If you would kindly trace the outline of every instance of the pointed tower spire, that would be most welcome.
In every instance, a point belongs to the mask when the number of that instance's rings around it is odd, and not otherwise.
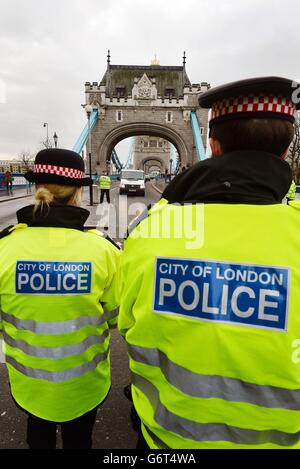
[[[158,66],[160,65],[160,61],[157,59],[156,52],[154,58],[151,62],[151,66]]]
[[[186,59],[186,53],[184,50],[183,61],[183,66],[185,69]]]
[[[108,50],[107,59],[107,64],[109,68],[110,62],[110,58],[111,58],[110,54],[110,50]]]

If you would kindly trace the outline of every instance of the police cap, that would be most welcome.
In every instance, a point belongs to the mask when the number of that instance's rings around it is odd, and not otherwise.
[[[213,88],[199,96],[199,105],[204,108],[212,108],[210,127],[215,123],[227,120],[234,120],[242,118],[276,118],[288,120],[294,123],[294,115],[296,110],[300,109],[300,84],[287,78],[277,77],[261,77],[237,81]]]
[[[44,149],[37,154],[35,159],[33,171],[28,172],[23,176],[30,182],[38,184],[56,184],[78,186],[83,186],[92,185],[92,179],[85,176],[83,158],[77,153],[73,151],[64,149]]]

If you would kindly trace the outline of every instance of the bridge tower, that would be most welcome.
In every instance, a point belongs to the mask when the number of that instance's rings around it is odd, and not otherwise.
[[[112,151],[116,144],[125,138],[133,136],[151,136],[161,139],[167,140],[174,145],[178,153],[182,166],[190,166],[198,161],[190,120],[192,111],[196,112],[205,147],[207,134],[208,111],[199,107],[198,100],[199,94],[210,88],[208,83],[191,84],[186,71],[186,57],[184,53],[182,66],[161,66],[156,59],[150,66],[134,65],[111,65],[110,60],[110,53],[108,50],[107,63],[107,68],[100,82],[85,83],[86,104],[90,104],[98,113],[99,118],[91,133],[92,172],[98,174],[106,168],[106,162],[110,159]]]
[[[170,165],[170,155],[171,149],[170,144],[168,141],[161,138],[146,136],[135,137],[134,154],[134,169],[145,170],[145,173],[149,173],[149,169],[154,165],[158,167],[161,173],[165,173],[165,169],[169,171]]]

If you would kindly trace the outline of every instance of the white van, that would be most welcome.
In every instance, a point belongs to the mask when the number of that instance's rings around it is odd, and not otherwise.
[[[145,180],[144,171],[140,170],[131,170],[122,170],[120,178],[120,194],[126,194],[135,193],[144,196],[145,194]]]

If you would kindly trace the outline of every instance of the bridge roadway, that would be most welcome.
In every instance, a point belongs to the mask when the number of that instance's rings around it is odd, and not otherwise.
[[[125,344],[117,330],[113,330],[111,342],[112,387],[108,398],[98,412],[93,435],[94,448],[115,449],[134,449],[136,444],[136,434],[131,427],[130,420],[130,403],[123,394],[123,389],[130,381],[130,375],[128,369],[128,363]],[[0,449],[22,449],[27,448],[26,439],[26,415],[16,407],[10,396],[6,368],[4,364],[0,362]],[[146,183],[146,197],[119,196],[119,190],[116,184],[111,188],[111,200],[117,210],[123,212],[127,205],[134,213],[136,209],[133,204],[148,204],[153,203],[159,199],[159,193],[148,183]],[[32,203],[32,196],[21,199],[0,203],[0,231],[8,225],[16,222],[15,211],[24,206]],[[98,206],[88,207],[88,189],[84,195],[84,206],[92,212],[87,222],[89,225],[101,224],[100,210]],[[123,230],[125,225],[126,214],[121,213]],[[61,445],[60,430],[58,430],[58,449]],[[122,234],[119,229],[117,239],[122,242]],[[119,227],[119,221],[117,218],[116,224],[117,232]],[[128,222],[135,216],[131,215]]]

